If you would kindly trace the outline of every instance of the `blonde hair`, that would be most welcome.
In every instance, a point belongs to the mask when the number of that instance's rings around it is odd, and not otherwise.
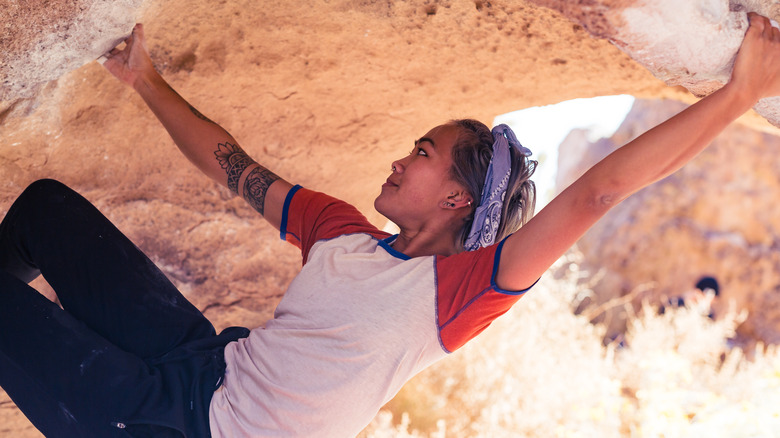
[[[494,140],[491,131],[485,124],[473,119],[452,120],[449,124],[457,126],[460,130],[452,150],[453,165],[450,171],[452,178],[466,189],[475,201],[471,206],[472,210],[461,231],[461,244],[464,243],[472,226],[474,212],[480,199],[487,172],[493,153]],[[495,242],[498,242],[516,231],[533,216],[536,198],[536,190],[534,182],[530,179],[538,163],[528,158],[514,148],[511,148],[511,174],[502,208],[501,222],[497,231]]]

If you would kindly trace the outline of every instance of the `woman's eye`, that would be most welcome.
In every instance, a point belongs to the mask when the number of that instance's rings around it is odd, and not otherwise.
[[[419,147],[419,141],[415,141],[415,144],[414,148],[410,151],[410,155],[419,155],[426,156],[428,155],[426,151]]]

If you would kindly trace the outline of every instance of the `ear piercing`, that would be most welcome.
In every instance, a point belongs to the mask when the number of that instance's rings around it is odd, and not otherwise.
[[[454,208],[457,205],[453,202],[450,202],[444,201],[443,204],[444,207]],[[472,201],[467,201],[467,205],[470,207],[472,203]]]

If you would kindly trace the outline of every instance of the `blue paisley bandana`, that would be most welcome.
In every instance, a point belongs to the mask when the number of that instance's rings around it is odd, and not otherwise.
[[[482,191],[480,201],[475,211],[472,227],[464,245],[464,249],[471,251],[494,244],[498,228],[501,221],[502,208],[511,173],[511,162],[510,147],[516,148],[519,153],[526,157],[531,156],[532,152],[528,149],[522,146],[509,126],[502,124],[491,129],[494,139],[493,150],[493,155],[489,164],[484,185]]]

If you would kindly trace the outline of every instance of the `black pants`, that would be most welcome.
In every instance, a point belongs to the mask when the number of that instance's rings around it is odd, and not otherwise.
[[[209,437],[208,405],[224,374],[224,345],[249,333],[245,328],[230,328],[217,335],[211,323],[178,291],[155,265],[84,198],[56,181],[44,180],[31,184],[15,202],[0,225],[0,385],[37,428],[48,437]],[[41,273],[57,293],[62,309],[26,284]]]

